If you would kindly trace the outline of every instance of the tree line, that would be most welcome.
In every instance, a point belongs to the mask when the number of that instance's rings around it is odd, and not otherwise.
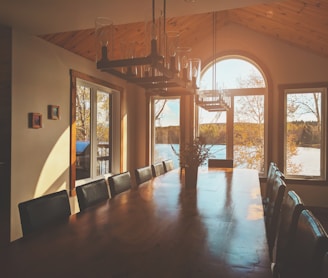
[[[317,122],[310,122],[297,121],[288,123],[289,136],[293,137],[298,147],[315,147],[319,145],[321,137]],[[242,145],[249,144],[251,139],[253,145],[259,144],[264,139],[257,135],[262,133],[258,130],[263,130],[264,126],[263,124],[251,123],[234,123],[234,145]],[[213,145],[222,145],[226,144],[226,124],[222,123],[211,123],[199,125],[199,136],[205,139],[206,144]],[[156,127],[156,144],[179,144],[180,126],[169,126],[167,127]]]

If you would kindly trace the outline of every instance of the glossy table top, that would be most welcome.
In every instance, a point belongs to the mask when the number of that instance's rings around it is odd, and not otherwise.
[[[262,277],[271,277],[270,264],[266,239],[258,175],[256,171],[236,169],[204,169],[199,170],[197,189],[186,188],[178,170],[174,170],[141,185],[136,189],[125,192],[84,212],[71,216],[68,222],[45,231],[28,236],[11,243],[7,248],[0,250],[0,277],[211,277]]]

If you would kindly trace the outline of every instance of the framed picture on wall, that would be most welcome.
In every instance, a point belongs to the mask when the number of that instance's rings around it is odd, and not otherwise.
[[[40,113],[29,113],[29,128],[33,128],[35,129],[42,128],[42,114]]]
[[[48,105],[48,119],[57,120],[58,120],[60,115],[60,110],[59,112],[60,107],[57,105]]]

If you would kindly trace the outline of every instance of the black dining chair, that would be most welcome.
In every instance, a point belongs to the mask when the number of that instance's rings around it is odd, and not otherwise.
[[[76,192],[79,205],[80,211],[84,211],[87,208],[95,205],[99,203],[108,199],[109,199],[109,195],[108,188],[105,178],[100,180],[92,181],[92,182],[79,186],[76,187]]]
[[[136,183],[138,185],[149,180],[153,178],[151,166],[146,166],[144,167],[143,167],[135,169],[135,173]]]
[[[274,277],[285,278],[291,278],[295,277],[300,278],[319,278],[322,271],[324,257],[328,249],[328,238],[326,233],[320,222],[315,217],[309,210],[305,209],[300,214],[297,224],[295,236],[288,252],[288,256],[285,256],[283,261],[281,261],[275,266]]]
[[[276,253],[274,264],[279,264],[279,262],[284,261],[286,256],[289,256],[288,251],[293,240],[295,236],[296,230],[297,225],[300,214],[305,208],[303,201],[295,191],[292,190],[287,193],[282,205],[280,221],[277,237],[275,254]]]
[[[264,209],[264,214],[266,214],[266,212],[268,204],[270,201],[272,193],[272,189],[275,177],[278,175],[283,176],[276,163],[274,162],[270,162],[268,170],[266,185],[265,193],[263,198],[262,201]]]
[[[22,231],[24,236],[43,229],[49,226],[54,225],[58,222],[68,219],[71,214],[69,199],[66,189],[61,191],[49,194],[33,199],[19,203],[18,205],[20,216]]]
[[[286,185],[284,181],[280,176],[276,176],[273,182],[272,193],[271,199],[269,201],[267,208],[267,213],[265,216],[265,221],[268,243],[270,259],[272,260],[273,254],[273,250],[275,243],[278,228],[279,224],[281,209],[285,191],[286,189]]]
[[[283,173],[278,169],[280,168],[276,168],[276,169],[272,174],[271,180],[267,185],[266,193],[266,197],[262,200],[264,215],[266,218],[267,214],[270,214],[270,203],[271,205],[273,201],[274,202],[275,197],[276,197],[274,193],[275,179],[278,177],[284,181],[285,181],[285,177]]]
[[[174,169],[174,164],[172,159],[166,159],[168,160],[163,160],[162,163],[163,163],[164,171],[165,173]]]
[[[115,197],[116,195],[128,190],[132,188],[131,180],[131,176],[129,171],[128,171],[121,173],[108,177],[108,182],[110,190],[111,196],[111,197]]]
[[[151,165],[153,177],[156,177],[161,175],[165,173],[163,163],[161,162],[157,162],[159,163],[155,163]]]
[[[321,269],[320,274],[320,278],[327,278],[328,276],[328,252],[326,252],[326,253],[323,260]]]
[[[278,168],[275,162],[270,162],[268,169],[266,184],[265,193],[263,199],[263,203],[264,207],[268,202],[268,200],[270,193],[273,182],[273,178],[274,180],[275,173]]]

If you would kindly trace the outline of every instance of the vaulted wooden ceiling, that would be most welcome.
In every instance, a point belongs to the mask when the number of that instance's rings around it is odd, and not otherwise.
[[[287,0],[285,1],[278,1],[241,8],[222,11],[217,12],[217,31],[221,27],[228,24],[239,24],[257,32],[261,33],[295,46],[328,58],[328,0]],[[170,18],[167,19],[167,30],[177,30],[181,33],[180,42],[181,45],[192,45],[196,41],[200,41],[207,36],[212,36],[212,13],[196,14],[195,15]],[[89,29],[59,33],[39,36],[48,41],[86,58],[95,61],[95,42],[94,29]],[[116,25],[114,40],[116,44],[114,51],[114,58],[120,57],[118,41],[135,41],[137,45],[137,52],[140,56],[144,46],[144,22],[139,23]]]

